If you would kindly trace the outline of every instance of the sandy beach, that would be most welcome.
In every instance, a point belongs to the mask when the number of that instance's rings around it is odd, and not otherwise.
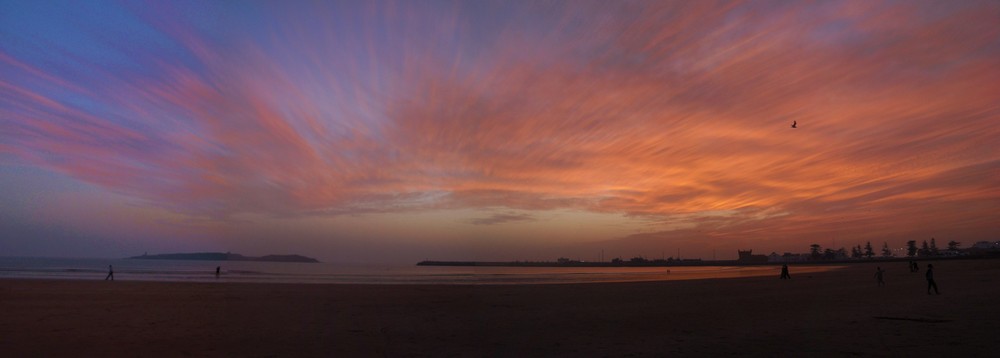
[[[798,275],[791,265],[791,281],[770,277],[686,281],[562,285],[426,286],[128,282],[29,280],[0,280],[0,352],[9,357],[46,356],[677,356],[989,356],[1000,328],[1000,260],[933,261],[941,295],[925,294],[924,261],[918,274],[907,271],[906,263],[859,264],[831,272]],[[886,287],[877,287],[874,275],[876,265],[886,270]]]

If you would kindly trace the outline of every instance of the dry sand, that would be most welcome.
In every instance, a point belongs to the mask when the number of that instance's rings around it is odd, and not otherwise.
[[[74,356],[604,356],[708,356],[731,355],[776,356],[989,356],[1000,331],[1000,260],[934,261],[941,296],[925,294],[924,261],[920,273],[909,273],[905,263],[882,263],[888,286],[879,288],[873,276],[876,264],[855,265],[832,272],[798,275],[791,266],[792,281],[774,277],[662,282],[556,285],[482,286],[414,286],[338,285],[0,280],[0,355],[9,357]]]

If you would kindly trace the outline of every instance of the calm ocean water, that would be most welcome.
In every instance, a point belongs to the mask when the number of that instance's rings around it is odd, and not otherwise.
[[[773,266],[731,267],[733,266],[616,268],[586,267],[441,267],[406,265],[395,266],[373,265],[350,265],[326,263],[291,263],[169,260],[100,259],[36,258],[0,258],[0,278],[27,279],[59,279],[104,280],[109,265],[113,265],[115,280],[144,281],[293,283],[342,284],[545,284],[654,281],[745,277],[779,275],[779,267]],[[834,267],[804,266],[795,268],[792,274],[825,271]],[[216,266],[222,267],[220,278],[215,277]]]

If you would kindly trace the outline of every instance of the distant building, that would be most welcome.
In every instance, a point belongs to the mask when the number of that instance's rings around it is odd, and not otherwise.
[[[768,256],[764,255],[753,255],[751,250],[742,251],[744,250],[738,250],[739,257],[738,261],[742,263],[764,263],[768,262]]]
[[[786,260],[788,262],[800,262],[809,261],[811,258],[811,254],[806,253],[800,254],[785,253],[783,256]]]
[[[767,262],[801,262],[808,261],[809,257],[809,254],[795,254],[788,252],[780,255],[774,252],[767,256]]]
[[[967,256],[968,254],[967,252],[960,250],[944,250],[940,252],[940,255],[949,257],[962,256]]]
[[[972,248],[979,249],[993,250],[1000,249],[1000,241],[996,241],[992,242],[988,241],[979,241],[972,246]]]

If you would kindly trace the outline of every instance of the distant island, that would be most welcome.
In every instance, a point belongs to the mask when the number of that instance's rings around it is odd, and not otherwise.
[[[224,253],[207,252],[205,253],[177,253],[150,255],[144,253],[144,255],[129,257],[129,259],[173,260],[200,260],[223,261],[247,261],[270,262],[288,262],[311,263],[320,263],[316,259],[298,255],[269,255],[258,257],[245,256],[228,252]]]

